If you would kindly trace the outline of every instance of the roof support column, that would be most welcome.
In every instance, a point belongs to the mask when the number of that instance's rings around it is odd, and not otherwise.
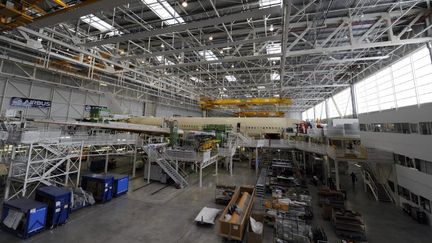
[[[282,96],[282,90],[284,81],[285,71],[285,64],[287,53],[288,36],[291,7],[291,0],[283,0],[283,15],[284,19],[283,21],[282,40],[281,49],[282,55],[280,65],[280,90],[279,94],[281,98]]]
[[[351,104],[352,102],[352,117],[354,118],[358,118],[357,103],[357,99],[355,91],[355,87],[354,84],[350,84]]]

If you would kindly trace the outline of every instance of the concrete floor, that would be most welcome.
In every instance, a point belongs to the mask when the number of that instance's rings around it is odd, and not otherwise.
[[[427,243],[432,242],[432,226],[422,225],[413,220],[403,212],[401,208],[393,204],[378,202],[374,199],[372,193],[364,191],[362,177],[358,176],[359,180],[353,188],[350,175],[341,175],[341,187],[347,191],[347,197],[346,207],[353,210],[361,213],[366,226],[366,235],[368,243]],[[313,201],[314,205],[314,223],[323,227],[327,235],[330,242],[339,242],[330,221],[323,221],[321,214],[321,208],[318,207],[317,197],[315,196]],[[317,188],[311,187],[311,194],[316,195]]]
[[[157,242],[169,243],[174,242],[193,242],[202,243],[223,242],[222,238],[217,236],[217,226],[203,227],[197,226],[193,221],[198,212],[205,206],[223,209],[223,206],[214,204],[215,188],[216,183],[243,185],[255,183],[255,173],[244,164],[236,164],[232,178],[224,169],[219,169],[219,176],[214,176],[214,167],[205,169],[204,173],[203,188],[198,188],[198,177],[196,173],[189,178],[190,187],[180,190],[168,186],[152,196],[152,194],[166,185],[153,183],[133,192],[133,188],[138,188],[146,183],[140,178],[132,181],[130,193],[105,204],[101,204],[80,210],[72,214],[68,223],[53,230],[43,232],[25,241],[26,242],[65,243],[132,242],[144,242],[148,243]],[[348,206],[362,213],[367,227],[367,237],[369,243],[382,243],[386,242],[397,243],[423,243],[432,242],[432,231],[430,227],[421,225],[413,221],[397,207],[391,204],[377,202],[368,194],[363,191],[361,181],[358,182],[355,189],[352,188],[350,180],[347,176],[342,176],[341,183],[348,193]],[[314,223],[324,226],[330,242],[334,243],[339,242],[330,223],[322,220],[320,207],[314,206]],[[25,242],[12,235],[0,230],[0,242]],[[266,226],[264,233],[265,238],[264,242],[272,242],[272,228]],[[311,194],[316,205],[316,188],[311,187]]]
[[[176,189],[172,186],[165,188],[153,195],[150,194],[166,186],[163,184],[153,183],[135,191],[131,191],[125,196],[115,199],[108,203],[96,205],[91,207],[82,209],[72,214],[68,223],[53,230],[43,232],[30,238],[25,242],[62,243],[72,242],[76,243],[119,242],[138,242],[143,243],[162,242],[166,243],[175,242],[223,242],[222,238],[217,235],[217,229],[216,225],[208,227],[197,226],[194,222],[194,218],[204,206],[223,209],[224,207],[214,203],[216,183],[243,185],[255,185],[255,175],[254,171],[247,169],[245,164],[239,164],[234,169],[235,176],[230,176],[224,169],[219,169],[219,176],[214,176],[214,167],[205,168],[204,173],[203,188],[198,188],[198,177],[196,173],[189,177],[190,186],[185,189]],[[21,242],[16,237],[0,230],[0,242]],[[131,181],[131,189],[144,185],[142,178]],[[272,242],[272,230],[269,226],[265,231],[266,242]]]

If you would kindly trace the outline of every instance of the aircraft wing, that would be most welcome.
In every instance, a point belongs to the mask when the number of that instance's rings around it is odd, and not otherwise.
[[[108,129],[124,131],[149,134],[156,135],[160,134],[161,135],[170,135],[170,128],[164,128],[156,126],[137,124],[120,122],[98,123],[88,122],[68,121],[64,121],[42,120],[32,120],[32,122],[40,123],[51,124],[66,126],[77,126],[91,128],[95,128]],[[183,134],[183,130],[178,129],[178,134]]]

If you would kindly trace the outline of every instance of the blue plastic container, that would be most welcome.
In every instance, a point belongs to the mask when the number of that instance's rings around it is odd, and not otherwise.
[[[65,223],[69,217],[70,210],[71,196],[72,196],[70,191],[64,188],[53,186],[48,186],[42,187],[36,190],[35,200],[41,202],[47,203],[48,205],[47,220],[46,227],[51,228]]]
[[[15,234],[19,237],[23,238],[27,238],[40,232],[45,229],[46,219],[48,208],[47,204],[28,199],[14,199],[3,203],[3,208],[1,218],[1,224],[4,229]],[[5,224],[5,220],[8,216],[9,223],[11,220],[11,218],[15,218],[18,223],[16,224],[17,228],[9,227]],[[23,215],[20,218],[10,216],[17,214]]]
[[[111,200],[113,195],[113,188],[114,178],[112,175],[90,174],[82,176],[81,181],[81,186],[83,189],[92,193],[95,200],[95,201],[100,202],[107,202]]]
[[[109,174],[112,175],[114,177],[113,190],[113,196],[116,197],[120,196],[127,193],[128,191],[129,181],[129,177],[128,175],[114,174]]]

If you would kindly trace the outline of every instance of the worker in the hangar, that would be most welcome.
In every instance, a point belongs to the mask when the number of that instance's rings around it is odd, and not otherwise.
[[[357,180],[357,177],[353,171],[350,175],[352,180],[352,184],[354,188],[355,186],[355,184]]]

